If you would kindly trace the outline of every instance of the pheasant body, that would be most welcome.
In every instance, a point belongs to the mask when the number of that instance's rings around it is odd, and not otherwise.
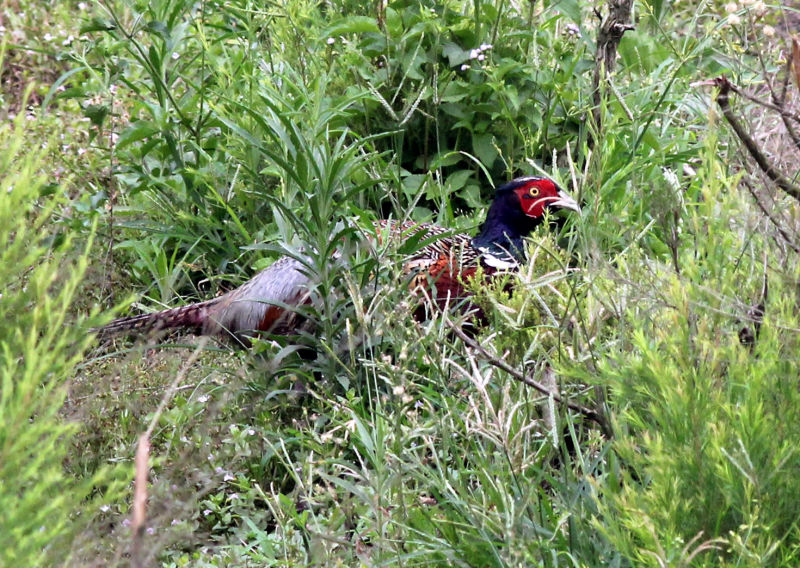
[[[474,238],[462,233],[453,234],[445,228],[432,224],[384,220],[375,222],[374,226],[377,242],[382,243],[385,238],[407,239],[423,231],[422,239],[431,241],[407,258],[403,265],[404,271],[413,274],[412,287],[427,287],[433,282],[432,291],[441,302],[465,297],[465,285],[481,266],[483,274],[489,276],[499,271],[514,270],[524,258],[522,238],[527,235],[542,221],[545,209],[567,208],[580,211],[577,203],[547,178],[529,177],[515,180],[498,189],[480,234]],[[293,308],[307,301],[314,283],[299,259],[282,257],[241,286],[217,298],[156,313],[120,318],[97,330],[101,336],[175,328],[181,328],[206,335],[229,335],[246,344],[248,334],[255,332],[290,334],[297,329],[299,318]]]

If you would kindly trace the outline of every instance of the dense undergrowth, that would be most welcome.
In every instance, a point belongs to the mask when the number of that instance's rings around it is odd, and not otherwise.
[[[796,13],[760,4],[636,3],[636,28],[623,37],[617,71],[605,88],[601,128],[592,121],[592,78],[598,21],[587,3],[387,2],[107,2],[61,4],[50,11],[22,1],[3,28],[2,96],[8,110],[0,141],[0,278],[2,285],[0,436],[0,533],[12,536],[0,557],[4,566],[83,565],[241,566],[368,565],[553,566],[796,565],[798,553],[800,394],[797,387],[798,304],[795,203],[777,192],[769,204],[784,217],[779,231],[740,187],[761,182],[720,123],[709,91],[691,83],[724,73],[743,85],[758,85],[781,64],[779,24]],[[458,310],[416,323],[399,261],[421,245],[415,241],[368,246],[370,220],[392,216],[474,232],[497,185],[517,174],[549,174],[581,201],[584,213],[543,226],[529,241],[529,263],[513,281],[474,291],[489,323],[475,338],[486,351],[531,379],[555,386],[573,409],[528,387],[457,336]],[[210,297],[239,283],[280,256],[303,254],[316,277],[315,301],[303,309],[312,325],[295,337],[265,338],[247,352],[185,338],[93,345],[88,329],[117,311],[149,309]],[[141,548],[134,548],[130,515],[135,441],[152,423],[150,486]],[[765,286],[770,290],[754,344],[739,341]],[[600,412],[603,428],[575,410],[575,404]]]

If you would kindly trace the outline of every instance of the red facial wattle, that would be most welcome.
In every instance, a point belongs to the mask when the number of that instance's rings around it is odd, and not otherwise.
[[[523,211],[527,216],[536,218],[544,216],[544,210],[548,203],[554,202],[559,199],[559,190],[553,182],[547,179],[537,179],[514,190],[520,201],[520,205]]]

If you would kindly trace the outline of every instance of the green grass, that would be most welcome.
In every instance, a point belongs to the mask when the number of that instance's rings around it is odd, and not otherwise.
[[[51,10],[23,0],[3,23],[2,98],[7,110],[0,143],[1,311],[7,324],[0,333],[3,389],[0,393],[0,499],[11,536],[0,565],[130,565],[192,566],[421,565],[498,566],[794,566],[797,562],[797,295],[798,261],[739,182],[757,183],[703,90],[692,83],[724,72],[743,85],[756,85],[766,76],[752,50],[765,24],[783,16],[774,9],[736,6],[742,23],[731,25],[724,7],[705,3],[637,5],[637,30],[624,35],[613,89],[603,107],[602,133],[590,122],[595,18],[588,3],[535,4],[398,1],[381,5],[350,2],[142,2],[61,3]],[[584,212],[530,238],[528,263],[509,294],[504,282],[475,292],[489,323],[476,337],[482,348],[538,382],[554,381],[564,398],[603,413],[606,429],[525,385],[459,340],[448,325],[458,312],[417,323],[399,265],[420,242],[386,243],[375,250],[363,245],[372,220],[387,217],[425,221],[474,232],[497,184],[519,173],[547,173],[581,200]],[[92,345],[87,329],[119,312],[177,305],[229,289],[284,254],[303,258],[318,283],[304,315],[315,325],[294,338],[262,338],[248,352],[211,342],[187,365],[200,344],[192,337]],[[134,553],[130,519],[133,471],[137,439],[153,425],[143,553]],[[764,323],[752,352],[737,339],[751,305],[759,301],[766,271],[769,287]],[[769,74],[779,67],[780,34],[757,41]],[[775,195],[785,234],[794,235],[793,202]],[[755,110],[761,128],[781,129]]]

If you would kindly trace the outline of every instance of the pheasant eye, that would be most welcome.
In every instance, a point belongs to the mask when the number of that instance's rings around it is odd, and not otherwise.
[[[529,195],[533,197],[537,197],[539,195],[540,191],[538,187],[531,187],[529,191]]]

